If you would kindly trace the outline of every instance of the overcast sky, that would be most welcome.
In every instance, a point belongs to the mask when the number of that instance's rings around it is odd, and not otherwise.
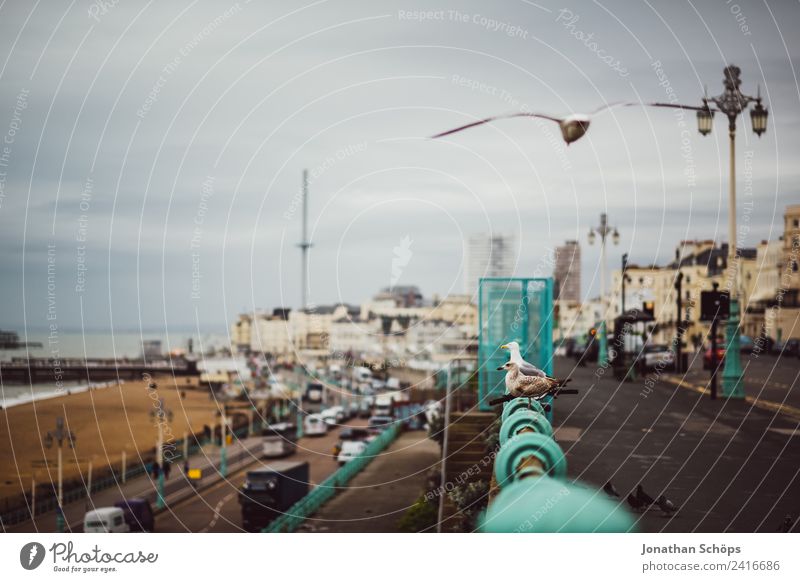
[[[462,292],[465,240],[479,231],[513,231],[521,244],[516,275],[549,275],[548,249],[576,237],[583,246],[583,295],[599,289],[598,248],[586,246],[586,234],[604,210],[621,232],[621,244],[608,253],[615,268],[623,251],[637,264],[667,261],[679,239],[699,237],[727,240],[727,125],[718,117],[711,137],[700,137],[692,114],[681,123],[673,110],[619,108],[595,117],[586,137],[565,149],[555,124],[509,119],[434,141],[425,136],[490,115],[524,109],[558,115],[587,110],[617,100],[670,100],[698,104],[707,83],[710,95],[722,92],[722,67],[731,62],[743,68],[743,91],[754,94],[758,83],[770,112],[768,132],[758,140],[745,119],[738,132],[739,215],[749,212],[745,245],[780,236],[784,206],[799,201],[800,104],[796,68],[800,11],[796,2],[526,2],[267,2],[104,2],[3,2],[0,7],[0,255],[2,296],[0,328],[41,328],[55,320],[61,328],[116,329],[221,328],[244,309],[299,305],[301,212],[297,201],[303,167],[310,170],[310,298],[314,303],[361,302],[393,279],[393,258],[402,254],[397,284],[417,284],[426,295]]]

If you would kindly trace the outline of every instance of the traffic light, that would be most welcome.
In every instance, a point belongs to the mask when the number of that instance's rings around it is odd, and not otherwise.
[[[646,301],[644,302],[643,303],[643,313],[647,314],[654,318],[655,317],[654,308],[654,302],[652,301]]]
[[[596,336],[597,332],[597,329],[593,327],[589,331],[590,336],[592,337]]]

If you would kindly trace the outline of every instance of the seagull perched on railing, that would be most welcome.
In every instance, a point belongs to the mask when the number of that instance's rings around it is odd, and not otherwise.
[[[521,374],[519,365],[512,361],[511,360],[496,370],[506,370],[505,383],[508,393],[502,397],[493,400],[488,403],[492,406],[518,398],[539,399],[549,394],[557,393],[558,389],[564,387],[570,382],[569,378],[564,380],[552,378],[536,376],[528,376]]]
[[[706,106],[701,107],[667,103],[615,102],[601,106],[588,114],[576,113],[561,118],[539,113],[525,112],[510,113],[487,118],[465,125],[434,135],[432,139],[439,138],[487,123],[498,120],[522,117],[546,119],[558,123],[563,138],[568,145],[584,136],[588,130],[592,116],[617,106],[642,106],[663,107],[693,110],[717,111]]]
[[[521,355],[519,343],[513,341],[500,346],[500,349],[504,349],[510,351],[510,361],[514,362],[519,366],[520,372],[524,375],[529,376],[548,377],[545,372],[529,362],[525,361]]]

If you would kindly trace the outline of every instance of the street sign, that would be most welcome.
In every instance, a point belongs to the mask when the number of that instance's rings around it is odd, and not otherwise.
[[[729,293],[721,291],[701,291],[701,306],[700,321],[726,320],[729,315]]]

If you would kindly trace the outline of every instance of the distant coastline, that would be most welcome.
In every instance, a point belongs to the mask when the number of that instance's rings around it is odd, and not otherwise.
[[[54,384],[16,385],[0,384],[0,409],[7,409],[12,407],[55,398],[76,393],[86,392],[90,390],[107,388],[124,384],[124,380],[92,383],[77,383],[73,385],[66,385],[59,387]]]

